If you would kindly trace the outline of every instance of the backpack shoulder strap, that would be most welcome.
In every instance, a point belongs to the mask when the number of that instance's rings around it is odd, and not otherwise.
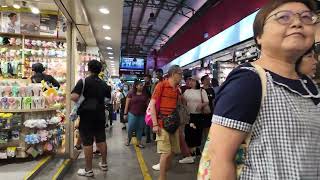
[[[262,91],[261,104],[263,104],[264,99],[267,94],[267,78],[265,70],[260,66],[254,63],[251,63],[252,66],[256,69],[257,73],[259,76],[261,83],[262,87]]]
[[[257,73],[259,76],[261,82],[262,88],[261,104],[260,107],[260,109],[263,104],[265,98],[267,94],[267,78],[265,70],[260,66],[254,63],[251,63],[251,64],[255,69]],[[246,139],[245,140],[245,146],[247,146],[247,148],[251,140],[252,134],[252,130],[248,135]]]

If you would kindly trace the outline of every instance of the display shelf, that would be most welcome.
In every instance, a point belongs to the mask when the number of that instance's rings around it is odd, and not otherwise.
[[[54,111],[61,109],[59,108],[47,108],[43,109],[27,109],[13,110],[5,109],[1,109],[0,112],[5,113],[26,113],[39,112]]]
[[[0,144],[0,148],[8,147],[13,146],[19,146],[20,142],[20,140],[11,140],[6,143],[2,143]]]
[[[49,36],[45,35],[37,35],[23,34],[7,33],[0,33],[0,36],[4,36],[17,37],[24,37],[28,39],[32,39],[35,38],[33,39],[49,40],[64,41],[66,41],[66,38],[64,37]]]

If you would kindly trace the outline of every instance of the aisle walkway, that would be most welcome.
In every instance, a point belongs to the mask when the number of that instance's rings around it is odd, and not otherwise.
[[[106,172],[101,171],[97,165],[101,157],[95,156],[94,159],[94,171],[95,175],[94,179],[124,180],[130,179],[131,180],[141,180],[145,179],[142,174],[135,150],[133,146],[128,147],[124,145],[124,141],[126,138],[126,131],[121,130],[122,125],[118,122],[111,128],[106,129],[107,136],[108,152],[108,158],[109,170]],[[172,168],[168,174],[168,180],[175,179],[196,180],[197,164],[191,164],[182,165],[178,164],[178,157],[176,157],[172,164]],[[152,179],[156,180],[160,172],[153,171],[151,167],[155,163],[159,160],[159,155],[156,154],[156,148],[155,143],[146,144],[146,148],[141,150],[142,152],[143,158],[147,166],[148,172]],[[75,161],[70,169],[65,176],[64,179],[73,180],[92,179],[85,177],[80,177],[76,174],[78,169],[84,167],[84,157],[83,153],[81,153],[78,160]]]

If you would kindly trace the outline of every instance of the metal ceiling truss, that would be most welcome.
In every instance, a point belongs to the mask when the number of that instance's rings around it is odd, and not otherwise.
[[[163,8],[164,4],[166,1],[167,0],[161,0],[159,7],[158,7],[154,17],[156,20],[158,17],[160,12]],[[141,43],[143,46],[149,34],[153,27],[153,25],[149,26],[145,35]]]
[[[129,28],[128,29],[132,28],[131,27],[132,18],[134,9],[134,7],[136,0],[133,0],[132,2],[131,11],[130,9],[129,23],[128,24]],[[126,45],[130,44],[129,43],[129,34],[127,34],[126,41]]]
[[[160,35],[160,32],[149,28],[144,28],[130,27],[132,28],[128,29],[123,28],[122,33],[122,34],[126,34],[128,36],[136,36],[134,37],[141,36],[139,37],[143,36],[144,38],[149,37],[153,38],[157,37],[164,41],[164,40],[168,40],[170,37],[170,36],[162,32]],[[142,40],[141,45],[144,45],[144,41],[146,40]],[[134,40],[132,44],[135,44],[135,42]],[[128,46],[130,46],[129,43]]]
[[[144,16],[147,5],[149,1],[150,0],[144,0],[144,1],[141,13],[140,14],[137,25],[136,24],[137,29],[135,31],[133,39],[132,44],[135,44],[135,42],[139,29],[137,28],[140,28],[141,23]]]
[[[183,3],[175,2],[165,2],[162,6],[162,4],[161,0],[150,0],[150,2],[148,1],[149,2],[145,4],[146,1],[144,0],[125,0],[124,3],[124,7],[130,7],[137,6],[144,7],[146,4],[146,7],[151,8],[160,8],[171,12],[175,12],[175,14],[178,14],[183,16],[187,18],[191,18],[194,15],[195,11],[192,7],[190,7]],[[177,12],[176,9],[179,9]]]
[[[177,6],[176,7],[175,11],[174,11],[164,26],[163,26],[158,35],[153,41],[153,42],[150,44],[155,45],[156,41],[160,38],[161,34],[163,34],[165,29],[166,29],[174,17],[177,13],[182,7],[181,5],[183,5],[186,0],[182,0],[179,2],[180,6],[179,5]],[[149,50],[151,50],[152,47],[151,46]]]

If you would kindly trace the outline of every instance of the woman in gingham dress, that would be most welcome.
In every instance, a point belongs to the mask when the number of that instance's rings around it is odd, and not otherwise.
[[[209,151],[211,159],[211,180],[227,180],[236,179],[236,173],[234,161],[237,150],[240,145],[251,132],[252,134],[244,166],[240,175],[240,179],[257,180],[267,180],[320,179],[320,109],[319,105],[320,97],[319,91],[313,81],[306,76],[300,75],[295,70],[297,60],[313,46],[317,17],[314,12],[314,4],[307,0],[272,0],[259,11],[254,23],[254,36],[261,53],[261,58],[254,63],[265,69],[267,78],[266,87],[267,91],[265,96],[262,95],[262,87],[260,79],[254,67],[248,63],[240,66],[230,73],[226,81],[221,87],[215,100],[215,111],[212,119],[213,123],[210,132],[210,138]]]

